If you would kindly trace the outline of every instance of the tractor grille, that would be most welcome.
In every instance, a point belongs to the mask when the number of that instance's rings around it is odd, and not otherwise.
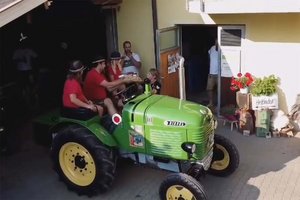
[[[170,130],[166,131],[151,129],[150,133],[149,134],[149,140],[150,144],[149,153],[156,155],[163,155],[171,158],[178,159],[185,157],[186,157],[186,152],[183,151],[181,147],[182,141],[186,141],[186,134],[185,130],[178,131],[174,130]]]
[[[214,125],[214,120],[212,119],[206,126],[200,127],[200,132],[199,129],[195,130],[189,130],[188,133],[188,141],[191,141],[196,143],[196,151],[194,155],[197,159],[202,159],[207,153],[211,148],[213,144]]]

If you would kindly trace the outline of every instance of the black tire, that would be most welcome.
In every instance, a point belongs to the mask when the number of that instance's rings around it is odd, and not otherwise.
[[[60,130],[53,140],[51,154],[54,165],[54,169],[58,174],[61,180],[67,185],[68,189],[76,192],[80,195],[92,196],[98,193],[102,193],[106,191],[111,187],[115,174],[115,158],[114,151],[105,146],[86,128],[76,125],[72,125]]]
[[[159,190],[160,199],[163,200],[175,199],[179,200],[183,199],[188,200],[206,200],[207,198],[203,186],[197,181],[192,177],[186,174],[182,173],[172,173],[174,174],[169,174],[166,178],[161,184]]]
[[[224,177],[229,175],[231,174],[238,168],[239,164],[239,155],[238,151],[236,147],[231,141],[224,137],[216,134],[214,137],[214,141],[215,143],[214,145],[213,156],[210,168],[208,171],[212,175]]]

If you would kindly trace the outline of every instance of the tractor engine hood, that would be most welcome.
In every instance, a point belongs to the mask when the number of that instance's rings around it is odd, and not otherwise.
[[[167,96],[153,95],[146,99],[148,100],[143,102],[138,106],[136,108],[135,112],[142,113],[137,110],[141,109],[145,109],[145,114],[144,119],[145,124],[149,124],[153,123],[156,126],[163,126],[183,128],[199,128],[205,125],[210,124],[213,119],[212,111],[206,107],[196,103]]]

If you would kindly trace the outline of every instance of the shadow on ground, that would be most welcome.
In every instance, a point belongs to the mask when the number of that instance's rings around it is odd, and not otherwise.
[[[154,200],[159,199],[158,190],[160,184],[168,172],[137,166],[131,163],[125,162],[119,163],[116,178],[112,188],[109,192],[90,198],[83,196],[79,196],[73,192],[68,191],[65,185],[57,179],[59,178],[52,169],[52,164],[49,157],[49,150],[34,144],[31,138],[31,129],[30,124],[20,129],[20,135],[26,135],[21,137],[22,143],[19,151],[11,155],[0,157],[0,196],[4,199],[14,200],[23,199],[39,200],[67,199],[89,199],[118,200],[121,198],[127,200]],[[237,171],[229,177],[221,178],[208,175],[203,178],[202,182],[206,190],[210,200],[238,200],[245,199],[249,200],[262,199],[296,199],[300,196],[300,139],[296,137],[292,138],[273,138],[269,139],[252,136],[243,136],[236,131],[230,131],[230,127],[220,125],[216,132],[225,136],[235,143],[240,153],[240,165]]]

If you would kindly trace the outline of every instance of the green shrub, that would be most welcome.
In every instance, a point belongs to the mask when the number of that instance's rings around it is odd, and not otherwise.
[[[251,90],[251,94],[254,96],[260,96],[264,95],[265,96],[269,96],[276,93],[277,91],[277,86],[279,83],[279,79],[273,75],[269,75],[271,76],[260,78],[256,78],[253,84],[252,85]]]

